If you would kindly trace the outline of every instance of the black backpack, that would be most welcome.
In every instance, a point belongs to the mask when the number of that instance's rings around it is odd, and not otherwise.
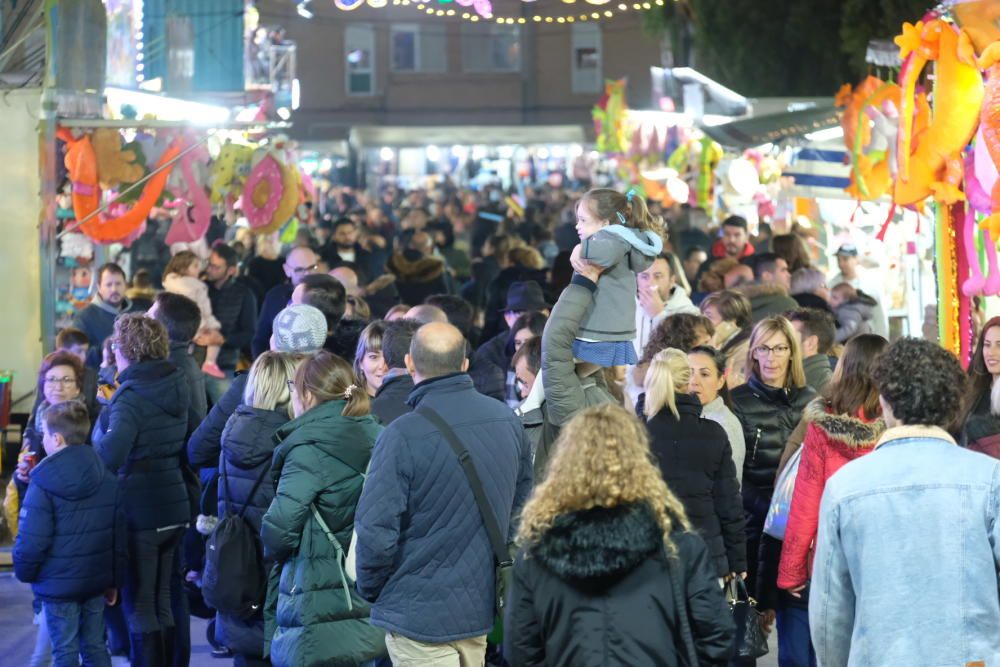
[[[230,495],[225,461],[222,461],[222,476],[225,495],[225,515],[216,526],[206,543],[206,558],[202,581],[202,593],[206,602],[220,612],[245,620],[255,617],[262,610],[267,588],[266,573],[263,561],[262,548],[258,534],[244,517],[247,508],[270,469],[270,465],[264,465],[243,507],[238,514],[234,514],[230,505]]]

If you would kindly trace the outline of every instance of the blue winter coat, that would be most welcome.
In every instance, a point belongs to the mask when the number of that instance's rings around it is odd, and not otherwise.
[[[119,374],[119,386],[102,412],[93,432],[94,447],[107,467],[122,480],[129,528],[132,532],[185,524],[190,520],[191,507],[187,488],[181,470],[181,464],[188,424],[189,390],[182,372],[167,360],[135,363]]]
[[[466,476],[456,455],[434,426],[417,411],[397,418],[379,435],[356,515],[357,549],[357,591],[372,603],[371,624],[422,642],[439,643],[487,634],[493,624],[495,598],[494,559],[487,533]],[[410,405],[431,407],[451,425],[471,456],[502,531],[513,537],[516,519],[532,488],[531,446],[516,415],[504,404],[477,393],[467,374],[455,374],[418,383],[409,398]]]
[[[126,527],[118,484],[90,445],[72,445],[47,457],[32,470],[30,485],[20,512],[19,529],[13,554],[15,574],[22,582],[31,583],[35,597],[48,601],[81,601],[100,595],[109,587],[121,585],[127,566]]]
[[[246,507],[244,515],[256,534],[260,533],[262,519],[275,496],[275,487],[270,474],[264,472],[264,479],[251,499],[250,492],[265,468],[269,471],[276,446],[276,431],[290,420],[287,411],[271,411],[240,405],[229,419],[222,434],[222,452],[218,464],[221,471],[224,467],[228,484],[223,483],[221,475],[218,486],[218,517],[225,517],[227,501],[232,513],[239,514]],[[263,656],[264,634],[263,615],[248,622],[219,612],[216,624],[216,637],[233,651],[242,655]]]

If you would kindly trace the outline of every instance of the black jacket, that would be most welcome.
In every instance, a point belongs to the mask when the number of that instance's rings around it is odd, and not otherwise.
[[[248,378],[247,372],[236,376],[233,382],[222,397],[213,406],[206,417],[190,437],[187,443],[188,462],[195,468],[217,470],[220,456],[222,435],[230,417],[243,402],[243,395]]]
[[[788,438],[800,421],[803,410],[810,401],[816,397],[816,393],[811,387],[797,388],[776,388],[767,386],[755,377],[751,377],[748,382],[735,388],[731,396],[733,411],[742,424],[747,449],[742,480],[744,489],[751,488],[767,498],[772,495],[779,461]]]
[[[221,326],[220,331],[225,340],[221,347],[217,363],[222,369],[234,370],[239,360],[241,350],[250,345],[253,338],[257,321],[257,303],[252,290],[240,280],[230,278],[220,290],[212,284],[208,284],[208,292],[214,315],[219,321]],[[270,328],[268,328],[268,338],[270,338]]]
[[[547,273],[545,269],[532,269],[517,265],[503,269],[488,286],[486,293],[485,317],[482,335],[484,339],[492,338],[506,329],[506,325],[503,318],[503,310],[506,304],[507,292],[513,283],[521,281],[536,281],[544,291],[547,287]]]
[[[101,414],[93,431],[93,441],[95,449],[108,468],[119,477],[123,487],[125,509],[130,531],[142,531],[179,525],[189,522],[191,509],[189,494],[181,468],[188,423],[189,391],[183,373],[167,360],[135,363],[118,375],[119,385]]]
[[[255,358],[269,349],[271,336],[273,332],[273,320],[288,304],[295,287],[290,284],[283,284],[275,287],[267,293],[260,309],[260,313],[255,330],[251,329],[252,337],[252,356]]]
[[[396,285],[402,303],[412,306],[423,304],[427,297],[439,294],[449,294],[451,290],[445,262],[442,258],[433,255],[425,256],[415,251],[407,250],[391,256],[386,266],[387,270],[396,276]]]
[[[269,472],[273,455],[277,444],[274,433],[290,420],[287,411],[270,411],[239,405],[226,424],[222,437],[221,456],[218,462],[221,471],[224,465],[226,481],[220,477],[218,488],[218,517],[225,517],[227,503],[231,513],[238,514],[246,507],[244,516],[252,527],[255,534],[259,536],[263,517],[275,496],[275,488]],[[263,614],[249,622],[220,613],[217,616],[217,631],[231,650],[242,655],[262,656],[264,647]],[[264,478],[251,498],[251,490],[263,472]]]
[[[407,399],[414,386],[413,378],[406,372],[389,378],[384,379],[375,396],[370,403],[370,411],[379,421],[382,425],[387,426],[397,418],[412,411],[412,407],[407,403]]]
[[[188,435],[194,432],[200,425],[207,415],[207,396],[205,386],[205,377],[200,367],[189,352],[190,343],[170,341],[170,349],[168,358],[183,374],[189,389],[190,399],[188,410]]]
[[[692,525],[706,542],[717,575],[722,576],[730,572],[742,572],[747,570],[745,527],[742,501],[730,444],[723,428],[716,422],[701,418],[702,407],[698,399],[688,395],[677,395],[676,404],[680,417],[679,421],[666,406],[646,422],[651,438],[651,450],[658,460],[663,477],[668,486],[681,501]]]
[[[473,355],[473,359],[486,361],[500,368],[505,369],[510,369],[514,351],[508,344],[510,334],[509,330],[505,330],[482,343]]]
[[[677,560],[667,561],[661,529],[646,504],[639,504],[607,508],[599,507],[560,516],[539,541],[517,556],[505,619],[506,657],[512,667],[601,667],[612,666],[647,667],[676,667],[687,664],[678,613],[687,613],[700,665],[724,665],[730,655],[734,626],[704,543],[696,534],[676,531],[670,536],[677,549]],[[684,591],[676,591],[674,580],[683,581]],[[671,576],[671,567],[682,570]]]

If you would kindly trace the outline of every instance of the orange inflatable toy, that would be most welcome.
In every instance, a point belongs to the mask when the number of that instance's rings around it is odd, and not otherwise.
[[[98,181],[98,175],[96,154],[91,143],[89,135],[85,134],[79,138],[74,137],[71,131],[66,128],[59,128],[56,135],[65,142],[67,146],[64,162],[69,174],[72,186],[72,199],[74,214],[77,220],[83,219],[97,210],[100,205],[101,191]]]
[[[978,67],[959,55],[959,34],[954,27],[937,18],[926,23],[904,24],[903,33],[895,38],[903,63],[899,80],[902,89],[899,130],[896,145],[898,171],[894,191],[894,202],[900,205],[915,205],[936,192],[953,194],[947,186],[946,165],[950,161],[949,180],[954,179],[955,157],[969,142],[975,133],[984,96],[983,79]],[[928,61],[936,61],[935,106],[929,127],[916,138],[914,130],[915,84]]]

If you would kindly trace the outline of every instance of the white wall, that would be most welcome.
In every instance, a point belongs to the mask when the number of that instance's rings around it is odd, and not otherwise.
[[[42,354],[40,300],[39,234],[38,230],[40,207],[38,116],[40,109],[40,88],[0,92],[0,126],[3,130],[0,146],[0,296],[0,370],[15,372],[13,396],[18,397],[34,389]],[[16,411],[26,410],[22,404]]]

